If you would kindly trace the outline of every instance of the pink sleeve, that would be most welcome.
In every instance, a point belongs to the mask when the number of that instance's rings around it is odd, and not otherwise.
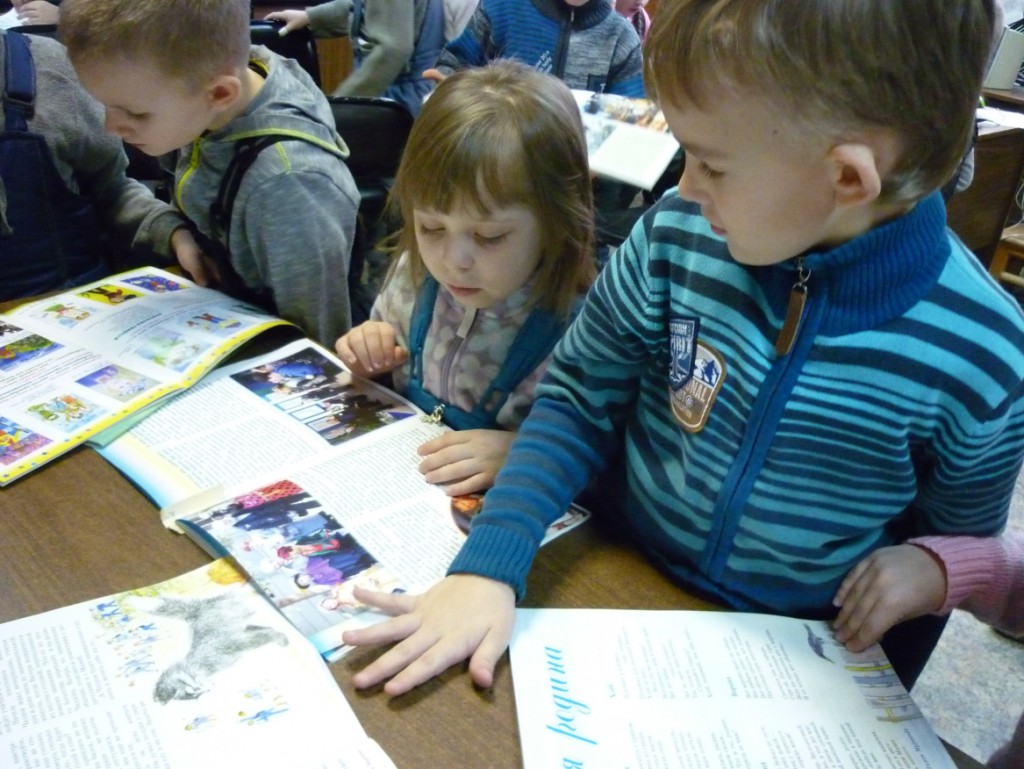
[[[982,621],[1013,633],[1024,633],[1024,532],[1006,532],[1003,536],[983,538],[975,537],[929,536],[911,539],[909,543],[925,548],[942,562],[947,576],[947,595],[940,614],[959,608],[974,614]]]

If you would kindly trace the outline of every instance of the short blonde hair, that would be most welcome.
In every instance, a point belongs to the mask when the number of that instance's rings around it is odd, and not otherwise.
[[[241,71],[247,64],[250,47],[250,3],[246,0],[65,0],[61,6],[59,34],[73,62],[122,59],[152,61],[163,73],[197,89],[218,74]]]
[[[852,130],[890,129],[902,143],[901,157],[883,181],[880,203],[912,203],[947,182],[961,161],[973,137],[975,114],[993,35],[994,10],[990,0],[669,0],[661,6],[644,50],[645,83],[656,100],[679,107],[684,98],[700,107],[712,103],[721,88],[732,86],[770,98],[792,116],[792,125],[840,140]]]
[[[555,77],[510,60],[500,60],[483,67],[460,70],[441,83],[430,96],[413,125],[392,190],[390,205],[397,208],[405,225],[397,236],[394,252],[408,254],[414,281],[420,283],[425,273],[412,225],[415,208],[427,208],[446,213],[463,206],[486,212],[492,207],[519,205],[529,208],[540,222],[542,249],[533,302],[565,315],[592,280],[595,274],[593,204],[585,138],[578,106],[568,87]]]

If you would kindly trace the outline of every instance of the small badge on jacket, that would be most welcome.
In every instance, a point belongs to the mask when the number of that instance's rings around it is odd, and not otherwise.
[[[699,328],[699,320],[695,318],[674,320],[669,323],[671,357],[669,375],[671,408],[678,423],[689,432],[699,432],[705,425],[712,406],[726,376],[724,359],[716,350],[696,341]]]

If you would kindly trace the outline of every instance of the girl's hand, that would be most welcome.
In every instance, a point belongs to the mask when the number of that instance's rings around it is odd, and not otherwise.
[[[503,465],[515,433],[502,430],[475,429],[471,430],[450,431],[421,445],[416,451],[424,458],[418,467],[429,483],[444,484],[446,493],[450,496],[458,496],[486,490],[492,486],[498,472]]]
[[[879,641],[889,629],[900,622],[940,610],[944,602],[947,588],[945,573],[939,561],[925,549],[914,545],[900,545],[878,549],[862,560],[844,580],[832,602],[841,609],[833,625],[834,637],[852,651],[858,652]]]
[[[347,644],[362,646],[398,642],[395,646],[352,678],[357,689],[369,687],[389,678],[383,689],[389,695],[400,695],[469,657],[470,676],[477,687],[490,687],[493,683],[495,665],[508,646],[514,622],[515,595],[510,585],[472,574],[458,574],[449,576],[420,596],[375,592],[356,587],[353,593],[356,599],[393,617],[364,629],[345,631],[343,641]]]
[[[271,21],[281,21],[285,22],[284,26],[278,32],[279,36],[284,36],[293,31],[307,27],[309,24],[309,17],[307,11],[293,9],[272,12],[265,15],[265,19]]]
[[[384,374],[404,364],[408,358],[408,351],[396,344],[396,335],[393,327],[389,323],[378,321],[366,321],[339,338],[335,345],[337,354],[349,369],[358,376],[369,378]]]

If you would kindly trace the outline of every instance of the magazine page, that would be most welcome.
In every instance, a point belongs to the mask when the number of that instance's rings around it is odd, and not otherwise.
[[[290,325],[215,291],[155,268],[140,268],[18,307],[0,317],[0,486],[7,483],[160,399],[188,387],[241,344],[273,326]]]
[[[827,766],[842,769],[898,766],[907,769],[954,767],[952,760],[877,646],[855,655],[833,639],[827,623],[736,612],[519,609],[510,649],[514,688],[525,767],[565,766],[703,769]]]
[[[680,146],[670,132],[661,112],[655,103],[649,100],[573,89],[573,93],[579,105],[586,135],[590,169],[596,174],[618,180],[650,191],[665,171]]]
[[[442,579],[468,533],[470,523],[483,504],[481,494],[449,498],[440,487],[427,483],[419,471],[416,447],[447,429],[417,418],[406,421],[401,429],[374,432],[334,453],[259,486],[239,487],[222,501],[179,520],[179,524],[214,557],[231,554],[271,602],[331,661],[349,651],[341,639],[342,632],[384,619],[353,598],[353,589],[358,585],[379,591],[421,592]],[[575,506],[550,527],[544,543],[582,523],[590,514]]]
[[[236,767],[289,767],[297,769],[393,769],[394,765],[366,734],[324,663],[311,646],[224,560],[160,584],[90,601],[0,625],[0,680],[4,681],[0,727],[0,766],[15,769],[74,766],[83,769],[190,769],[218,764]]]
[[[298,340],[273,352],[216,370],[188,392],[161,407],[97,451],[130,478],[165,512],[165,522],[170,523],[182,513],[174,505],[187,499],[194,509],[193,497],[205,491],[211,503],[224,497],[224,489],[242,480],[271,474],[334,450],[367,433],[398,423],[419,412],[414,406],[391,391],[351,375],[334,356],[310,340]]]

